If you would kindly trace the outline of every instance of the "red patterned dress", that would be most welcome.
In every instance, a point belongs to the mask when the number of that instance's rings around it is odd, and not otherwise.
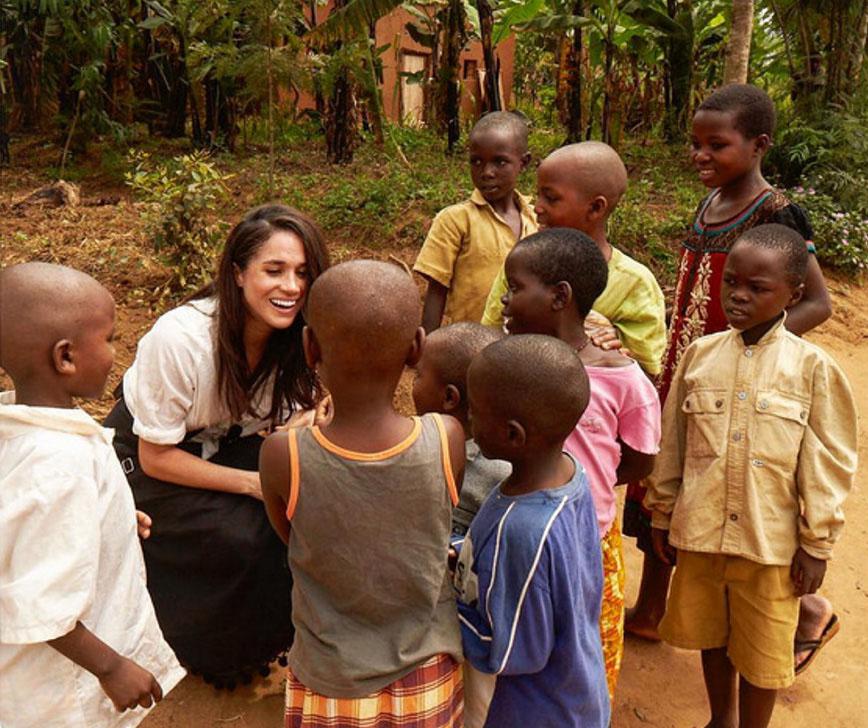
[[[720,191],[716,189],[700,202],[689,235],[682,245],[675,295],[663,365],[657,384],[662,406],[665,402],[672,379],[683,352],[694,341],[702,336],[725,330],[728,326],[721,304],[720,289],[726,255],[734,242],[750,228],[769,223],[783,224],[797,231],[806,239],[809,251],[814,252],[812,228],[804,211],[777,189],[767,189],[752,200],[741,212],[722,222],[706,223],[706,211]],[[639,547],[647,553],[651,553],[650,514],[641,504],[646,491],[641,483],[631,483],[628,487],[625,505],[623,533],[637,538]]]

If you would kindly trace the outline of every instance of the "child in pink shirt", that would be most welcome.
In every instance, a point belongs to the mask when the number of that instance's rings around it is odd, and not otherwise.
[[[594,501],[603,556],[604,588],[600,626],[610,697],[613,697],[623,652],[624,586],[625,573],[620,528],[617,522],[615,485],[647,476],[652,469],[660,438],[660,406],[656,390],[637,363],[617,353],[599,348],[585,335],[584,321],[594,302],[606,287],[608,265],[590,237],[578,231],[565,228],[551,228],[519,241],[506,260],[507,293],[503,298],[505,323],[509,333],[535,333],[553,336],[573,345],[579,352],[591,384],[590,402],[564,447],[585,467]]]

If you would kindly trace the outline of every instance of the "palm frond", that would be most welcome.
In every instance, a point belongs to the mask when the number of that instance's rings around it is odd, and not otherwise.
[[[370,25],[391,12],[402,4],[402,0],[351,0],[347,5],[331,13],[324,22],[312,29],[305,37],[313,45],[322,45],[338,40],[348,40],[357,35],[367,33]]]

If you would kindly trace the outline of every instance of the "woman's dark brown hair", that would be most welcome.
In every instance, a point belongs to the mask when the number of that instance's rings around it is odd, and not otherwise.
[[[260,361],[254,371],[249,371],[244,342],[244,329],[247,314],[242,291],[236,283],[236,270],[244,270],[263,244],[277,231],[291,232],[301,240],[305,253],[308,276],[307,291],[313,282],[329,265],[328,253],[318,227],[309,217],[295,209],[279,204],[267,204],[249,211],[229,234],[215,281],[193,297],[200,298],[216,295],[218,301],[216,362],[219,394],[235,420],[248,412],[253,414],[252,405],[273,373],[274,377],[269,418],[278,425],[285,404],[296,405],[304,409],[313,407],[321,393],[315,374],[306,366],[302,347],[303,307],[289,328],[273,330]]]

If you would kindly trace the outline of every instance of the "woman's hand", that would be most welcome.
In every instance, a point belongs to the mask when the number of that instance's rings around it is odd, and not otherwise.
[[[138,535],[142,540],[149,538],[151,533],[152,520],[149,515],[140,510],[136,510],[137,529]]]

